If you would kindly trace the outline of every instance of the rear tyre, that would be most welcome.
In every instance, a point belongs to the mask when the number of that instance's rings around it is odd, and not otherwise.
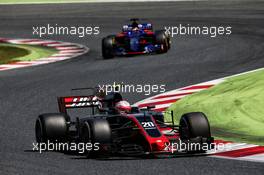
[[[161,49],[156,52],[158,53],[165,53],[169,50],[170,46],[170,39],[168,39],[168,37],[165,31],[163,30],[159,31],[156,31],[155,34],[155,38],[156,44],[160,45],[161,48],[159,48]]]
[[[63,114],[57,113],[53,113],[55,114],[43,114],[38,117],[35,124],[35,131],[36,141],[39,143],[45,143],[49,140],[50,142],[59,141],[65,141],[67,140],[68,128],[66,119],[68,117]]]
[[[102,55],[104,59],[107,59],[114,58],[115,54],[114,52],[114,48],[115,36],[109,36],[104,38],[103,37],[102,44]]]

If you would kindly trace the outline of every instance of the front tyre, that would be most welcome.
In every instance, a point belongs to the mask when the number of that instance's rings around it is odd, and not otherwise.
[[[156,52],[159,53],[165,53],[169,50],[170,46],[170,38],[168,38],[168,36],[164,30],[160,30],[162,31],[156,31],[155,34],[155,38],[156,44],[160,45],[160,49]]]
[[[109,36],[104,38],[103,37],[102,44],[102,55],[104,59],[107,59],[114,58],[115,54],[114,52],[114,48],[115,36]]]
[[[211,137],[210,126],[207,118],[205,114],[201,112],[191,112],[193,113],[188,113],[183,115],[180,120],[179,128],[180,138],[183,142],[191,144],[191,143],[195,144],[196,142],[197,146],[198,147],[192,148],[194,147],[190,147],[190,150],[186,150],[189,152],[202,152],[207,151],[200,148],[203,146],[207,146],[209,147],[213,141],[213,138]],[[197,145],[200,144],[200,146]]]
[[[83,141],[88,142],[104,144],[107,144],[111,142],[111,129],[109,124],[107,120],[105,119],[90,119],[92,120],[85,121],[82,127],[81,137],[83,138]]]
[[[98,145],[99,146],[99,150],[86,150],[85,153],[87,156],[87,157],[99,155],[108,155],[107,150],[103,149],[110,145],[112,140],[111,137],[111,129],[109,124],[107,120],[105,119],[90,119],[92,120],[85,121],[82,126],[81,131],[81,140],[84,144],[91,143],[94,145]],[[101,153],[99,154],[95,154],[96,152],[94,151],[99,151],[96,153]]]

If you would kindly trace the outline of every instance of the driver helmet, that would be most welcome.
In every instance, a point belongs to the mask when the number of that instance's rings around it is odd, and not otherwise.
[[[130,106],[129,102],[123,100],[118,102],[115,104],[115,109],[116,109],[118,113],[123,114],[123,113],[127,113],[131,112],[131,104]]]
[[[138,31],[139,29],[140,28],[136,27],[131,30],[133,31]]]
[[[133,28],[134,28],[138,27],[138,23],[135,21],[133,21],[131,25],[132,27]]]
[[[139,30],[139,24],[135,21],[130,25],[132,26],[132,30],[135,31]]]

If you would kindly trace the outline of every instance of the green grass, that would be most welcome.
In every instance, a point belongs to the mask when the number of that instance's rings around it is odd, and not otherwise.
[[[178,122],[180,117],[183,113],[198,111],[204,112],[208,117],[211,127],[212,133],[216,138],[239,142],[252,143],[262,145],[264,145],[264,70],[260,70],[258,71],[230,78],[226,81],[207,90],[202,91],[184,98],[175,103],[168,108],[167,111],[173,110],[175,115],[175,121]],[[166,119],[170,121],[170,115],[165,115]]]
[[[58,50],[47,47],[40,46],[22,45],[8,44],[4,44],[0,43],[0,64],[4,64],[12,62],[21,61],[30,61],[46,57],[48,57],[56,53],[58,52],[56,51]]]

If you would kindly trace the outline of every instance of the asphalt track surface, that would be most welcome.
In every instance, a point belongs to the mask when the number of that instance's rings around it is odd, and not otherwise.
[[[32,38],[32,26],[39,25],[54,24],[80,26],[87,25],[100,26],[101,30],[100,35],[83,38],[79,38],[75,36],[51,36],[46,38],[80,43],[88,46],[92,50],[87,54],[74,59],[56,63],[34,67],[0,72],[0,160],[0,174],[101,174],[234,174],[263,174],[264,170],[263,163],[241,161],[203,157],[183,157],[171,159],[162,159],[102,160],[86,159],[80,156],[51,152],[42,153],[32,152],[32,142],[34,142],[34,123],[38,114],[46,112],[57,112],[56,97],[63,95],[72,95],[70,88],[92,86],[105,83],[120,82],[139,84],[166,84],[166,89],[169,90],[258,68],[264,67],[264,25],[263,21],[264,15],[264,3],[250,2],[236,3],[224,2],[204,3],[189,2],[171,3],[147,3],[85,4],[35,5],[12,5],[0,6],[0,37]],[[217,25],[232,25],[232,35],[228,37],[224,36],[213,38],[206,36],[191,36],[173,37],[172,49],[166,54],[158,55],[119,58],[105,61],[101,58],[100,47],[101,38],[106,35],[114,33],[120,30],[121,24],[125,23],[130,17],[143,17],[149,19],[158,28],[168,25],[172,26],[181,23],[185,24],[210,26]],[[125,94],[128,100],[135,102],[146,97],[142,94]]]

